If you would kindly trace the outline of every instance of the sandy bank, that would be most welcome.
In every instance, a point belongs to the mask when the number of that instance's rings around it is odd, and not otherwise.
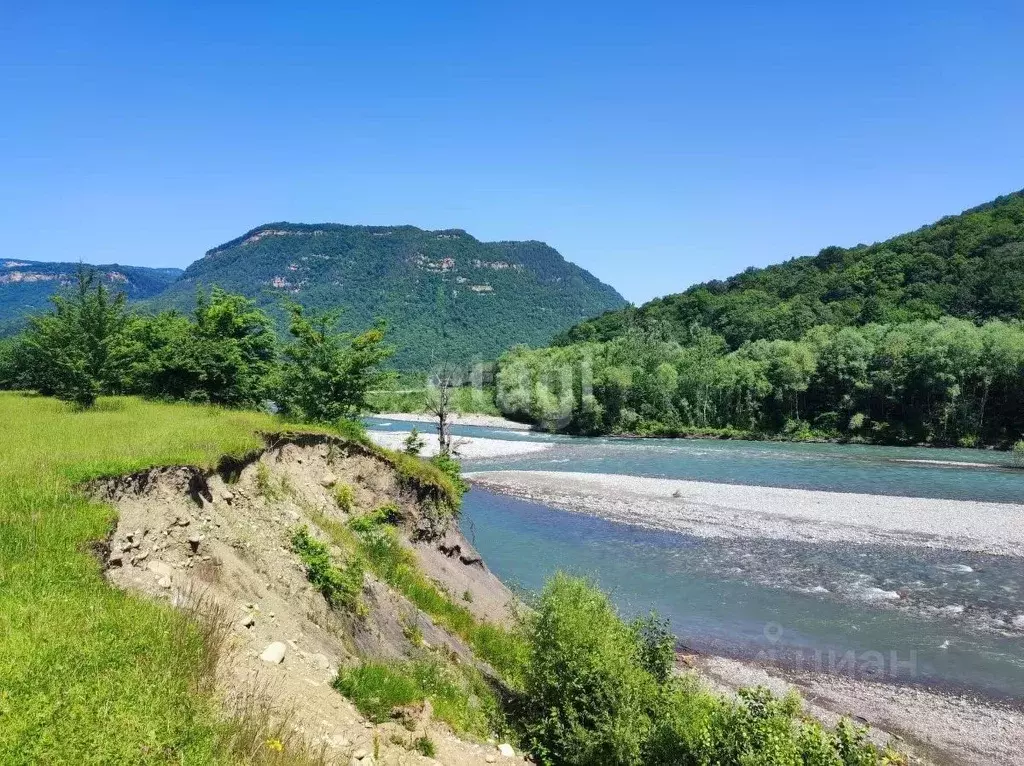
[[[477,414],[457,414],[452,416],[452,421],[455,425],[484,427],[520,431],[529,431],[534,430],[531,425],[510,420],[497,416]],[[436,426],[437,420],[436,416],[419,413],[382,413],[372,416],[379,419],[395,420],[404,422],[427,423]]]
[[[707,537],[744,537],[925,546],[1024,556],[1024,505],[870,495],[647,478],[620,475],[529,471],[470,472],[466,477],[482,486],[559,507],[628,523]]]
[[[512,441],[473,437],[455,437],[456,456],[466,459],[489,458],[539,452],[550,448],[551,443],[527,441]],[[401,450],[404,446],[403,442],[409,434],[405,432],[371,431],[367,433],[376,444],[390,449]],[[421,433],[425,446],[421,453],[422,456],[429,457],[438,454],[438,438],[436,434]]]

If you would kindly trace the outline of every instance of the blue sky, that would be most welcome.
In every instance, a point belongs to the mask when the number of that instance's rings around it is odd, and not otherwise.
[[[10,3],[0,24],[0,257],[185,266],[207,249],[264,222],[283,220],[464,228],[481,239],[542,239],[637,302],[757,265],[815,252],[825,245],[875,241],[1024,186],[1024,4],[1018,2],[870,1],[855,3],[787,2],[761,3],[257,3]]]

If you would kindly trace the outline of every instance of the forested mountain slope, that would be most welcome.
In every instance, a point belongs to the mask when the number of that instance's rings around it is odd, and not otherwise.
[[[63,287],[70,285],[80,264],[65,262],[36,262],[10,258],[0,259],[0,336],[17,330],[22,326],[26,315],[48,309],[50,296]],[[100,279],[113,289],[125,293],[130,300],[150,298],[161,292],[182,274],[182,270],[171,268],[149,268],[112,264],[85,267],[96,271]]]
[[[695,285],[684,292],[659,298],[642,306],[609,313],[574,327],[559,340],[563,342],[612,339],[630,325],[659,326],[679,338],[695,323],[723,336],[731,348],[738,348],[744,341],[760,339],[798,339],[813,326],[824,324],[843,326],[934,319],[947,315],[975,320],[1024,317],[1024,191],[1020,191],[883,242],[850,248],[826,247],[813,257],[802,257],[761,269],[751,268],[728,279]]]
[[[638,307],[609,313],[574,327],[547,349],[514,349],[500,359],[497,404],[506,415],[545,424],[550,428],[586,433],[622,432],[673,435],[698,432],[727,435],[849,438],[883,442],[1010,446],[1024,437],[1024,233],[1024,193],[1019,192],[882,243],[848,249],[828,247],[815,256],[742,273],[723,282],[706,283]]]
[[[275,223],[262,226],[210,251],[187,269],[182,278],[153,303],[160,308],[175,307],[186,310],[192,306],[197,286],[216,286],[254,298],[263,306],[277,311],[285,299],[316,309],[343,309],[342,327],[362,328],[381,317],[389,323],[389,341],[397,347],[395,366],[404,369],[420,369],[444,356],[463,361],[475,356],[493,358],[516,343],[544,344],[577,321],[626,304],[616,291],[541,242],[482,242],[461,230],[427,231],[410,226],[392,227]]]

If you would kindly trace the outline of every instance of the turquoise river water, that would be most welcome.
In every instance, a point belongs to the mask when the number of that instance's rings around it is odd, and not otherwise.
[[[509,584],[534,592],[557,569],[588,575],[609,591],[623,613],[634,616],[655,610],[669,619],[680,642],[699,651],[773,661],[792,668],[847,674],[858,678],[941,687],[996,698],[1024,698],[1024,634],[1011,623],[1024,614],[1024,562],[1019,558],[927,548],[746,539],[704,539],[613,522],[475,488],[465,497],[462,526],[496,574]],[[459,435],[556,442],[552,450],[520,456],[465,461],[464,470],[531,470],[596,472],[752,485],[1022,504],[1024,513],[1024,472],[1005,468],[1006,454],[966,450],[692,440],[581,439],[460,426]],[[407,430],[409,423],[373,421],[372,428]],[[878,591],[899,592],[898,600],[877,599]],[[956,466],[914,461],[949,461],[984,465]]]

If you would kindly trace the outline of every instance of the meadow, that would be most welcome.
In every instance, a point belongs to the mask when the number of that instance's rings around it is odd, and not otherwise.
[[[0,441],[0,763],[205,763],[238,761],[237,754],[230,752],[235,733],[216,701],[212,684],[214,656],[200,624],[178,610],[108,587],[92,547],[111,531],[115,516],[111,507],[88,500],[77,487],[88,479],[128,473],[152,466],[188,464],[212,468],[223,455],[240,456],[263,445],[258,431],[280,429],[281,422],[268,415],[202,406],[159,404],[131,398],[104,398],[86,412],[50,398],[0,391],[0,421],[4,424]]]

